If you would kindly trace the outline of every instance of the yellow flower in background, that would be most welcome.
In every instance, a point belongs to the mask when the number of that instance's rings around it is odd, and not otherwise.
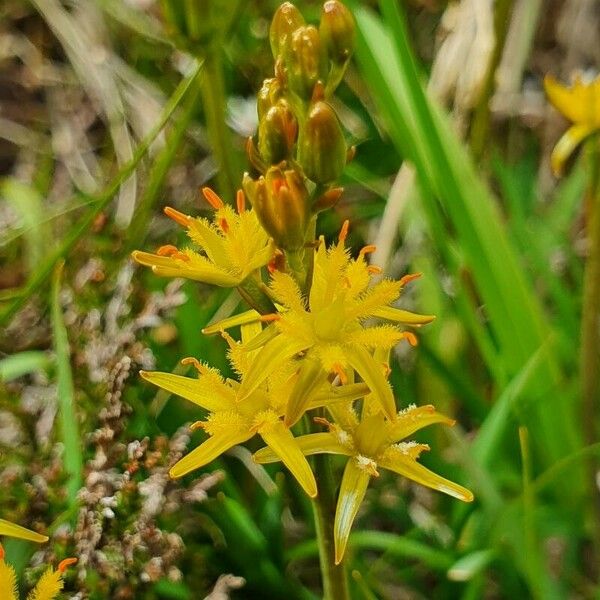
[[[568,87],[562,85],[551,76],[547,75],[544,81],[544,86],[548,97],[551,102],[566,118],[570,120],[573,124],[561,138],[556,145],[551,156],[551,164],[553,172],[558,176],[562,173],[565,163],[576,148],[585,138],[594,132],[600,130],[600,75],[590,81],[584,81],[580,75],[576,76],[572,85]]]
[[[337,374],[342,384],[352,380],[354,370],[358,373],[377,399],[386,415],[391,419],[395,417],[396,407],[392,392],[379,363],[372,357],[372,350],[389,349],[403,339],[414,345],[416,341],[414,334],[400,329],[397,324],[418,326],[431,322],[435,316],[416,314],[390,306],[399,296],[405,284],[417,276],[411,275],[397,281],[385,279],[371,286],[372,275],[381,271],[367,264],[364,256],[375,249],[371,246],[364,247],[356,260],[351,258],[344,244],[348,229],[347,221],[343,227],[337,244],[327,250],[322,238],[315,252],[312,280],[309,297],[305,298],[291,274],[277,271],[273,273],[270,288],[275,302],[279,304],[279,312],[272,316],[273,322],[258,336],[250,342],[248,349],[260,349],[240,387],[240,397],[248,396],[285,362],[303,352],[298,377],[291,392],[286,412],[286,424],[293,425],[304,413],[312,390],[326,380],[331,373]],[[378,317],[395,324],[366,325],[365,320]],[[206,332],[213,332],[230,325],[229,321],[212,325]]]
[[[314,419],[328,427],[329,432],[308,434],[296,438],[296,443],[306,456],[323,453],[343,455],[348,457],[339,492],[334,524],[335,561],[338,565],[343,557],[351,528],[371,478],[379,476],[378,468],[387,469],[423,485],[445,493],[466,502],[473,501],[473,494],[467,489],[432,472],[417,461],[422,451],[429,450],[429,445],[402,441],[424,427],[437,423],[452,425],[454,421],[437,412],[432,405],[418,407],[413,405],[398,413],[393,421],[386,418],[370,396],[364,399],[361,420],[349,404],[341,405],[337,404],[327,407],[337,422],[331,423],[324,419]],[[268,448],[263,448],[253,455],[258,463],[276,462],[279,458]]]
[[[171,468],[170,475],[176,479],[209,463],[234,446],[245,442],[258,434],[289,470],[309,496],[316,497],[317,489],[315,479],[307,460],[298,446],[292,433],[281,418],[285,413],[293,381],[297,376],[297,370],[291,362],[277,372],[273,373],[248,395],[240,396],[245,376],[249,374],[251,358],[238,343],[226,336],[230,345],[229,357],[235,369],[242,377],[241,384],[231,379],[224,379],[217,370],[209,367],[192,358],[184,359],[182,364],[193,364],[199,372],[198,379],[160,372],[140,372],[142,377],[161,388],[191,401],[209,412],[206,420],[197,422],[191,427],[201,428],[209,435],[208,439],[184,457]],[[368,390],[361,384],[334,388],[328,384],[315,392],[309,401],[309,408],[316,408],[333,402],[350,401],[363,396]]]
[[[63,588],[64,585],[63,578],[64,573],[67,567],[77,562],[76,558],[68,558],[60,562],[56,570],[49,568],[41,577],[33,590],[27,595],[27,600],[54,600]],[[4,550],[0,544],[0,598],[3,600],[19,600],[19,597],[15,569],[4,561]]]
[[[172,245],[161,246],[155,254],[135,250],[131,255],[137,263],[150,267],[156,275],[170,277],[183,277],[223,287],[236,287],[255,271],[268,264],[275,252],[275,246],[259,222],[253,210],[246,210],[244,193],[240,190],[237,197],[237,211],[227,205],[209,188],[203,188],[203,195],[215,210],[212,222],[203,218],[194,218],[169,207],[165,208],[165,214],[187,229],[187,233],[193,243],[201,249],[202,254],[190,248],[180,249]]]
[[[6,520],[0,518],[0,535],[3,535],[11,537],[18,538],[39,543],[42,543],[48,541],[48,537]]]

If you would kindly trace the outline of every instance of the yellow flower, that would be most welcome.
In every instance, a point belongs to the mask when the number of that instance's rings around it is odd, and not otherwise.
[[[364,247],[356,260],[351,258],[344,245],[348,227],[348,221],[343,227],[337,244],[327,250],[322,238],[315,252],[312,284],[309,297],[305,299],[291,274],[276,271],[272,276],[271,292],[280,307],[278,313],[272,316],[274,322],[248,344],[247,349],[261,348],[241,385],[239,393],[241,398],[248,396],[272,373],[284,363],[300,353],[304,352],[295,386],[291,392],[286,413],[286,424],[292,426],[307,409],[307,401],[312,390],[326,380],[330,373],[337,374],[341,383],[351,380],[353,372],[357,372],[373,393],[390,419],[395,419],[396,407],[392,392],[379,364],[372,356],[372,350],[390,348],[404,338],[413,345],[417,343],[414,334],[389,324],[367,326],[365,321],[374,317],[400,324],[419,326],[432,321],[436,317],[416,314],[390,306],[399,296],[405,283],[419,275],[410,275],[399,280],[384,280],[371,285],[371,276],[381,270],[366,263],[365,255],[374,250],[373,246]],[[207,328],[204,333],[212,333],[232,324],[229,320]],[[236,320],[247,319],[258,318],[258,313],[247,313]]]
[[[160,372],[140,372],[142,377],[161,388],[191,401],[209,412],[206,420],[197,422],[191,427],[202,428],[209,435],[208,439],[173,466],[170,472],[171,477],[177,478],[207,464],[232,447],[245,442],[258,434],[290,471],[310,497],[316,496],[317,488],[314,476],[293,435],[281,418],[285,413],[290,391],[290,383],[297,377],[294,364],[288,364],[265,380],[248,395],[240,396],[245,376],[249,373],[251,358],[238,343],[226,336],[230,345],[229,357],[235,369],[242,377],[242,383],[229,379],[224,379],[216,369],[210,368],[193,358],[183,359],[182,364],[193,364],[199,372],[198,379]],[[353,400],[367,393],[366,386],[358,385],[335,388],[329,387],[316,390],[309,400],[309,408],[315,408],[334,402]]]
[[[260,224],[253,210],[245,210],[245,194],[240,190],[237,197],[237,212],[231,207],[227,205],[209,188],[203,188],[203,194],[216,211],[211,222],[203,218],[195,218],[185,215],[170,207],[165,208],[165,214],[187,229],[188,236],[201,249],[203,255],[190,248],[180,249],[171,245],[162,246],[155,254],[139,251],[133,251],[132,256],[138,263],[152,268],[155,274],[168,277],[183,277],[224,287],[235,287],[241,284],[248,276],[268,263],[274,255],[275,246]]]
[[[561,138],[556,145],[551,156],[551,162],[552,170],[557,176],[561,174],[566,161],[575,149],[587,136],[596,131],[600,130],[600,75],[590,82],[584,82],[580,75],[577,75],[572,86],[568,87],[563,86],[551,76],[547,75],[544,80],[545,92],[552,103],[566,118],[570,120],[573,124]]]
[[[56,570],[49,568],[41,577],[35,587],[28,596],[26,600],[54,600],[63,588],[63,575],[67,567],[75,563],[78,560],[74,558],[68,558],[60,562]],[[19,597],[15,569],[10,565],[6,564],[4,560],[4,550],[0,545],[0,598],[3,600],[18,600]]]
[[[438,490],[466,502],[473,501],[473,495],[469,490],[434,473],[416,461],[423,450],[429,450],[429,445],[401,441],[424,427],[437,423],[452,425],[454,421],[437,412],[432,405],[417,407],[413,405],[398,413],[395,420],[389,421],[368,396],[364,401],[362,416],[359,420],[351,405],[341,406],[337,404],[327,408],[334,416],[336,423],[331,423],[324,419],[314,419],[330,428],[328,432],[309,434],[296,438],[296,442],[305,456],[323,453],[344,455],[348,457],[339,492],[334,525],[335,557],[336,564],[340,563],[343,557],[351,528],[371,478],[379,476],[378,468],[387,469],[428,487]],[[276,462],[279,458],[268,448],[263,448],[253,455],[255,460],[260,463]]]
[[[34,542],[41,543],[48,541],[48,537],[3,519],[0,519],[0,535],[4,535],[17,538],[23,539]]]

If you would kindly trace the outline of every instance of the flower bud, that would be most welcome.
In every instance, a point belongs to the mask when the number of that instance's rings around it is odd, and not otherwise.
[[[297,29],[305,24],[304,18],[298,9],[290,2],[285,2],[279,6],[272,19],[270,30],[270,42],[273,56],[276,60],[280,55],[286,43],[289,36]]]
[[[324,80],[326,73],[326,63],[318,30],[313,26],[304,26],[294,31],[289,42],[285,45],[284,62],[288,88],[301,98],[307,101],[311,98],[315,84],[320,80]]]
[[[317,101],[311,107],[306,121],[300,131],[297,160],[302,167],[306,176],[313,181],[323,184],[336,180],[341,174],[346,163],[347,147],[339,121],[332,107],[326,101]]]
[[[268,165],[272,165],[280,162],[288,158],[296,140],[297,132],[297,122],[288,104],[285,100],[280,100],[275,106],[271,107],[260,121],[258,130],[259,136],[258,147],[261,156]]]
[[[323,4],[319,31],[323,45],[331,61],[335,64],[340,66],[345,64],[351,56],[354,48],[355,34],[354,20],[352,14],[346,6],[337,0],[329,0]]]
[[[308,192],[300,174],[293,170],[282,170],[276,167],[271,167],[265,175],[254,181],[248,174],[244,175],[243,186],[264,229],[269,233],[280,248],[287,250],[300,248],[304,243],[305,232],[309,217]]]
[[[282,92],[281,85],[277,78],[268,78],[263,81],[263,84],[257,95],[257,112],[260,121],[263,118],[267,111],[277,103],[282,96]]]

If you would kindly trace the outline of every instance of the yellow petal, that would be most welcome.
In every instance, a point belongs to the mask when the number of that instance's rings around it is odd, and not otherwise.
[[[421,325],[430,323],[437,318],[433,315],[423,315],[404,310],[386,306],[373,311],[373,316],[396,322],[401,324],[414,325]]]
[[[5,562],[3,558],[0,558],[0,597],[3,600],[18,600],[18,592],[16,574],[13,567]],[[3,550],[0,554],[3,554]]]
[[[17,538],[23,539],[34,542],[41,543],[48,541],[48,537],[40,534],[3,519],[0,519],[0,535],[4,535]]]
[[[367,327],[363,327],[349,334],[347,338],[347,342],[360,345],[370,349],[382,348],[383,349],[394,347],[400,340],[404,339],[405,334],[394,326],[386,324]]]
[[[279,420],[276,424],[259,431],[260,435],[270,448],[281,460],[296,479],[305,492],[311,497],[316,497],[317,493],[317,487],[315,479],[309,464],[290,430]]]
[[[343,476],[340,488],[335,516],[334,527],[335,563],[339,564],[342,560],[346,547],[351,528],[359,508],[364,498],[370,479],[369,473],[363,469],[359,467],[356,460],[352,457],[347,463]]]
[[[141,377],[155,385],[190,401],[211,412],[231,409],[235,401],[235,393],[223,383],[218,384],[214,379],[207,380],[204,376],[193,378],[181,376],[169,373],[140,371]]]
[[[564,165],[579,144],[589,135],[595,130],[588,124],[574,125],[567,130],[557,143],[554,148],[551,155],[551,167],[555,176],[560,176],[563,171]]]
[[[435,410],[434,406],[429,405],[418,407],[410,407],[399,413],[396,421],[388,426],[388,437],[390,442],[397,442],[406,438],[419,430],[432,424],[442,423],[450,426],[454,424],[454,420],[449,418]]]
[[[431,471],[406,454],[399,451],[388,451],[384,455],[378,462],[380,466],[403,476],[425,486],[442,492],[460,500],[467,502],[473,501],[474,497],[472,492],[462,486],[444,478]]]
[[[295,438],[295,443],[300,449],[302,453],[306,456],[317,454],[336,454],[350,456],[351,452],[348,447],[341,444],[334,435],[328,432],[317,433],[300,436]],[[266,447],[260,449],[253,455],[253,459],[258,463],[263,464],[276,462],[282,459],[270,448]]]
[[[253,437],[254,433],[245,428],[241,429],[233,426],[230,430],[225,429],[221,432],[210,437],[198,447],[185,456],[172,467],[169,472],[170,477],[175,478],[181,477],[192,471],[209,463],[235,445],[242,443]]]
[[[289,339],[283,335],[279,335],[264,345],[254,360],[248,374],[241,383],[239,391],[239,399],[243,400],[254,391],[280,366],[299,352],[306,348],[306,341]]]
[[[544,82],[545,91],[552,104],[568,119],[573,122],[582,122],[584,115],[584,110],[581,101],[581,97],[577,90],[560,84],[555,78],[550,75],[546,75]]]
[[[356,370],[363,380],[369,387],[373,395],[378,401],[387,417],[393,422],[396,417],[396,406],[391,387],[385,377],[381,365],[377,363],[371,355],[366,349],[359,346],[348,346],[345,350],[348,360],[352,367]]]
[[[259,321],[261,316],[256,310],[249,310],[214,323],[202,329],[202,334],[209,335],[217,334],[230,328],[236,326]]]
[[[251,340],[244,344],[244,350],[251,352],[255,350],[259,349],[264,346],[270,341],[275,338],[279,335],[279,331],[275,325],[271,324],[264,329],[260,334],[256,336]]]
[[[63,588],[64,584],[62,579],[63,573],[60,571],[48,568],[40,578],[37,584],[27,597],[27,600],[54,600]]]
[[[295,424],[302,416],[309,406],[311,394],[326,380],[327,374],[322,368],[320,362],[308,356],[301,360],[299,375],[288,399],[285,417],[285,423],[289,427]]]

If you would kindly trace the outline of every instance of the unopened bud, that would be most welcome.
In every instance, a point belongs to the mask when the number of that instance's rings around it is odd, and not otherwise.
[[[281,83],[275,78],[268,78],[263,81],[263,84],[257,95],[257,109],[259,120],[263,118],[267,111],[279,101],[282,96]]]
[[[272,237],[280,248],[287,250],[300,248],[304,242],[305,232],[309,216],[308,197],[308,192],[301,177],[296,171],[288,170],[283,171],[276,167],[271,167],[265,175],[254,181],[248,174],[244,175],[243,186],[263,227]]]
[[[258,147],[261,156],[268,165],[273,165],[282,161],[288,158],[296,140],[297,132],[297,122],[288,104],[285,100],[280,100],[275,106],[271,107],[259,122],[259,136]]]
[[[297,29],[305,24],[304,18],[298,9],[290,2],[285,2],[279,6],[272,19],[270,30],[270,42],[273,56],[276,60],[280,55],[286,43],[289,36]]]
[[[355,34],[355,28],[353,16],[348,8],[343,4],[337,0],[329,0],[323,4],[319,31],[323,45],[330,59],[334,64],[343,65],[348,61],[352,54],[354,48]]]
[[[326,63],[318,30],[313,26],[306,26],[298,28],[292,35],[290,42],[285,46],[284,61],[288,87],[301,98],[308,101],[312,95],[315,84],[320,80],[324,80],[326,73]]]
[[[339,121],[332,107],[326,101],[317,101],[311,107],[306,121],[301,129],[298,144],[298,161],[302,167],[306,176],[313,181],[323,184],[336,180],[341,174],[346,163],[347,147]]]

